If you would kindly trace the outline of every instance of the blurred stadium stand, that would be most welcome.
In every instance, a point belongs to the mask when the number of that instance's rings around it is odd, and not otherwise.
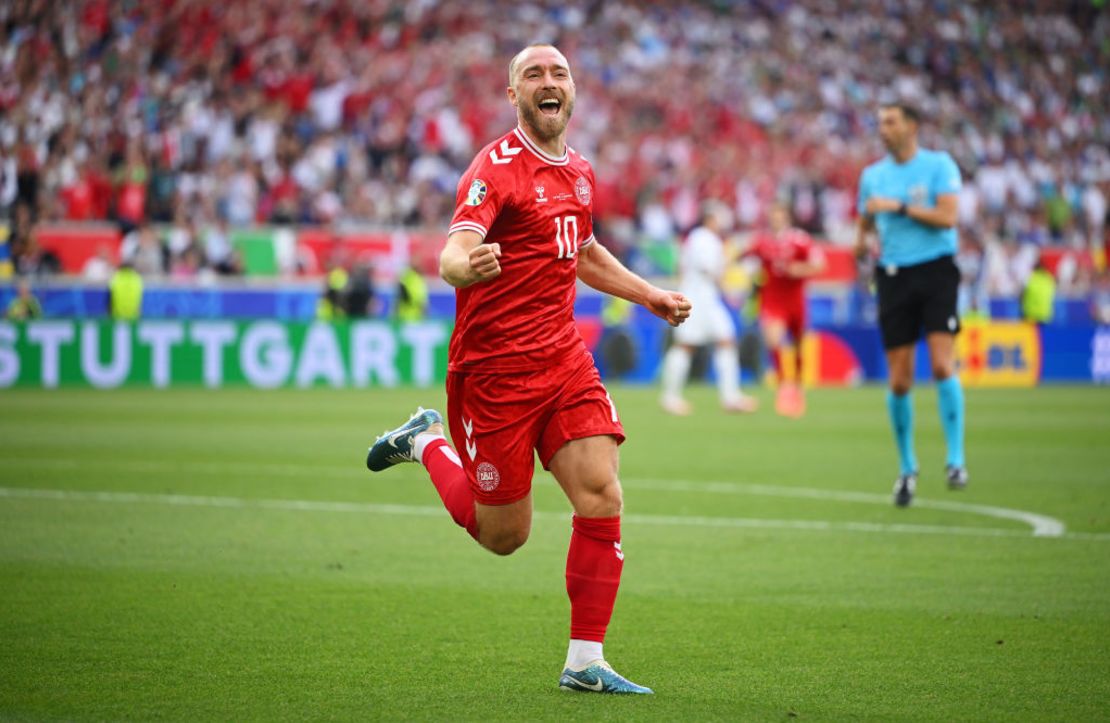
[[[142,246],[142,230],[152,224],[159,249],[144,272],[177,285],[216,283],[218,276],[288,279],[322,274],[329,265],[369,261],[384,280],[410,260],[430,274],[451,212],[456,181],[479,147],[515,122],[504,94],[507,58],[528,41],[556,41],[572,61],[580,97],[569,140],[596,165],[599,236],[638,272],[668,274],[675,243],[693,223],[701,200],[714,196],[731,204],[742,232],[759,226],[772,199],[789,198],[799,224],[830,243],[833,261],[826,291],[848,295],[855,266],[842,248],[851,238],[858,171],[881,153],[872,119],[878,102],[897,98],[919,104],[928,119],[924,142],[951,151],[968,178],[961,201],[962,265],[980,293],[1002,299],[1015,298],[1038,255],[1057,273],[1064,297],[1083,297],[1105,282],[1109,189],[1110,10],[1097,0],[1039,0],[983,4],[893,0],[712,2],[472,3],[319,0],[77,0],[13,0],[0,7],[0,211],[6,219],[7,243],[0,243],[0,273],[87,275],[95,284],[112,265]]]

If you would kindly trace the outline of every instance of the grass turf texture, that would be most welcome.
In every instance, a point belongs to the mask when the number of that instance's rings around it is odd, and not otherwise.
[[[547,718],[620,719],[1101,719],[1110,715],[1110,507],[1110,389],[1076,388],[968,392],[971,487],[961,494],[943,489],[943,447],[931,388],[916,392],[921,498],[1031,510],[1060,519],[1076,537],[1034,539],[1027,524],[955,510],[893,507],[885,500],[778,496],[774,491],[800,488],[888,495],[896,467],[880,388],[812,392],[808,417],[790,422],[765,411],[750,417],[724,416],[705,387],[691,390],[700,413],[682,421],[658,413],[653,388],[612,388],[630,437],[621,454],[626,503],[624,580],[606,650],[618,671],[657,690],[657,696],[630,700],[557,691],[569,618],[562,574],[569,531],[568,505],[547,474],[536,476],[537,518],[530,543],[509,559],[483,552],[449,521],[421,467],[409,465],[373,477],[362,468],[367,439],[404,419],[417,403],[442,405],[441,391],[185,392],[4,392],[0,397],[0,486],[22,490],[0,497],[0,719],[29,719]],[[30,489],[153,494],[108,499],[32,497]],[[258,499],[355,503],[332,507],[264,506]],[[236,498],[235,507],[204,500],[168,500],[163,494]],[[735,526],[712,526],[691,518],[744,518]],[[900,524],[933,526],[933,532],[898,532]],[[790,530],[790,520],[831,528]]]

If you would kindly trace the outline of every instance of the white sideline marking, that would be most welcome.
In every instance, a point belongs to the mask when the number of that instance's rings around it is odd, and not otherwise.
[[[669,480],[629,478],[628,483],[634,487],[664,491],[699,492],[755,495],[839,501],[890,506],[892,496],[884,494],[838,491],[809,488],[788,487],[715,481],[711,482],[694,482],[687,480]],[[1034,537],[1059,537],[1065,534],[1066,528],[1063,522],[1055,518],[1031,512],[1000,507],[959,502],[922,499],[918,496],[912,503],[914,508],[933,509],[967,513],[1017,521],[1027,524],[1032,528]]]
[[[632,478],[623,479],[630,486],[662,491],[752,495],[839,501],[889,506],[892,500],[888,494],[884,494],[751,484],[722,481],[699,482],[679,479],[666,479]],[[1055,518],[1030,512],[1000,507],[959,502],[924,499],[917,497],[912,504],[915,508],[934,509],[979,515],[1012,520],[1029,525],[1035,537],[1060,537],[1067,532],[1063,522]],[[236,471],[245,475],[258,476],[277,476],[349,479],[351,475],[350,466],[305,465],[268,463],[252,464],[231,461],[212,462],[194,461],[189,463],[189,469],[196,471],[223,472]],[[5,460],[5,464],[75,469],[80,466],[76,460],[54,458],[12,457]],[[111,468],[147,472],[164,470],[172,465],[156,460],[111,460]]]
[[[61,501],[167,505],[171,506],[353,513],[432,517],[443,517],[447,513],[440,507],[366,503],[301,500],[257,499],[210,496],[0,487],[0,498],[13,498]],[[969,536],[1029,538],[1028,533],[1011,529],[956,526],[791,520],[747,518],[631,514],[623,516],[625,521],[633,524],[787,530],[836,531],[879,533],[964,535]],[[1072,539],[1110,540],[1110,534],[1090,533],[1069,533],[1056,536]],[[565,520],[570,516],[569,512],[536,511],[535,517]]]

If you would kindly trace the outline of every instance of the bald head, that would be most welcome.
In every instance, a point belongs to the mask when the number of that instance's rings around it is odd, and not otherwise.
[[[552,51],[562,60],[562,64],[569,70],[569,64],[566,59],[556,47],[550,44],[542,43],[537,43],[525,47],[511,59],[508,70],[509,87],[515,86],[516,81],[519,73],[526,65],[525,61],[531,60],[536,51]]]

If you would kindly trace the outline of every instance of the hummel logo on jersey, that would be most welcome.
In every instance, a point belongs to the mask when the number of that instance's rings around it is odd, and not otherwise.
[[[472,462],[475,460],[477,452],[477,447],[476,442],[471,439],[473,431],[473,420],[462,419],[463,425],[467,438],[465,442],[465,449]]]
[[[539,203],[546,203],[549,199],[545,197],[545,186],[536,186],[535,189],[537,195],[536,202]]]
[[[500,145],[499,149],[503,157],[499,157],[497,153],[498,149],[494,149],[489,152],[489,156],[493,164],[509,164],[513,159],[512,157],[521,152],[522,148],[514,148],[509,146],[507,140],[503,140]]]

